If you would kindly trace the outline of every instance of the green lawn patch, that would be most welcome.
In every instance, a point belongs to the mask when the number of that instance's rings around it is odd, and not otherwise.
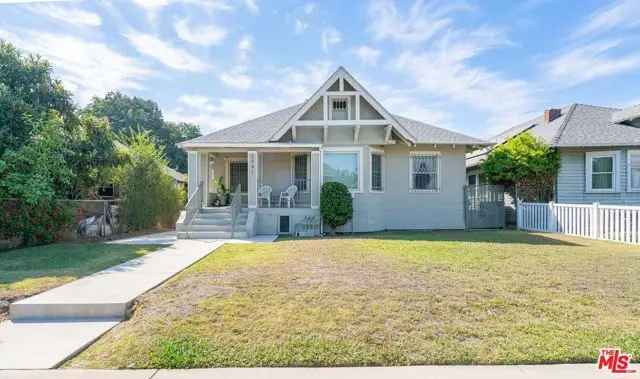
[[[285,240],[271,244],[227,245],[140,299],[132,318],[113,329],[66,366],[88,368],[180,368],[213,367],[407,365],[430,364],[514,364],[595,362],[600,347],[616,346],[637,356],[640,352],[640,282],[636,273],[640,270],[640,251],[639,247],[563,236],[505,231],[455,232],[393,232],[320,239]]]
[[[0,253],[0,300],[12,301],[33,295],[69,282],[79,278],[144,255],[159,248],[159,246],[138,246],[99,243],[62,243],[18,249]]]

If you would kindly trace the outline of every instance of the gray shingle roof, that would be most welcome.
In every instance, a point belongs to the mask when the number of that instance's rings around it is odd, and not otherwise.
[[[562,107],[560,116],[547,125],[544,124],[544,116],[542,115],[526,121],[508,129],[496,135],[489,138],[489,141],[496,145],[480,149],[467,154],[466,163],[466,167],[473,167],[484,161],[489,153],[497,146],[522,133],[527,131],[549,144],[553,144],[556,136],[560,130],[571,110],[571,106]]]
[[[595,106],[589,105],[577,104],[575,110],[566,125],[564,129],[555,142],[554,146],[561,147],[606,146],[633,146],[640,145],[640,127],[616,123],[612,123],[612,115],[620,109]]]
[[[269,142],[270,137],[297,111],[302,104],[298,104],[248,121],[216,131],[211,133],[185,142],[198,144],[199,143],[264,143]]]
[[[484,145],[488,143],[482,140],[425,123],[397,115],[393,115],[399,123],[405,127],[416,139],[416,143],[432,143],[449,144],[472,145]]]
[[[543,115],[511,128],[491,138],[489,141],[500,144],[527,130],[550,145],[556,147],[595,147],[618,146],[640,146],[640,127],[616,123],[611,120],[620,109],[581,104],[574,104],[562,109],[561,116],[548,125],[544,124]],[[494,147],[490,147],[467,154],[466,167],[473,167],[482,162]]]
[[[219,143],[268,143],[270,139],[296,112],[302,104],[298,104],[255,119],[250,120],[182,143],[187,145],[194,144]],[[417,139],[416,143],[432,143],[449,144],[472,145],[482,145],[488,142],[421,122],[400,116],[394,115],[397,121],[411,133]]]

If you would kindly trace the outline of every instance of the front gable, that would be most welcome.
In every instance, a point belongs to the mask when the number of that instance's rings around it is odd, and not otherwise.
[[[327,144],[329,133],[353,136],[353,143],[358,143],[361,130],[365,128],[378,129],[384,134],[384,142],[390,144],[394,143],[392,136],[394,135],[407,144],[415,143],[415,137],[405,128],[372,96],[357,81],[353,76],[342,67],[335,72],[327,80],[269,140],[276,143],[286,136],[296,143],[299,128],[322,128],[323,140]]]

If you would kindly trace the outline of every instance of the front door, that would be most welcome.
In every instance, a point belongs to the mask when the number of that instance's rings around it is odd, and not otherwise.
[[[240,185],[241,193],[247,193],[248,189],[248,170],[246,161],[239,161],[237,162],[231,162],[229,167],[230,173],[229,182],[230,186],[229,191],[234,192],[237,186]]]

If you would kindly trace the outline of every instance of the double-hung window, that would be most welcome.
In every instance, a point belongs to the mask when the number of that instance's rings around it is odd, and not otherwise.
[[[619,153],[615,151],[606,151],[602,152],[586,152],[586,186],[587,192],[614,192],[618,191],[618,159]]]
[[[362,170],[361,155],[361,150],[333,148],[329,148],[323,151],[323,160],[322,164],[323,172],[323,183],[332,182],[338,182],[343,184],[352,192],[361,192],[361,174]]]
[[[629,181],[628,185],[629,191],[640,191],[640,150],[628,150],[628,181]]]
[[[370,153],[370,191],[375,192],[384,192],[384,153],[379,150],[374,150],[372,149]]]
[[[410,159],[410,189],[414,191],[439,191],[439,176],[440,156],[438,153],[424,152],[412,152]]]

